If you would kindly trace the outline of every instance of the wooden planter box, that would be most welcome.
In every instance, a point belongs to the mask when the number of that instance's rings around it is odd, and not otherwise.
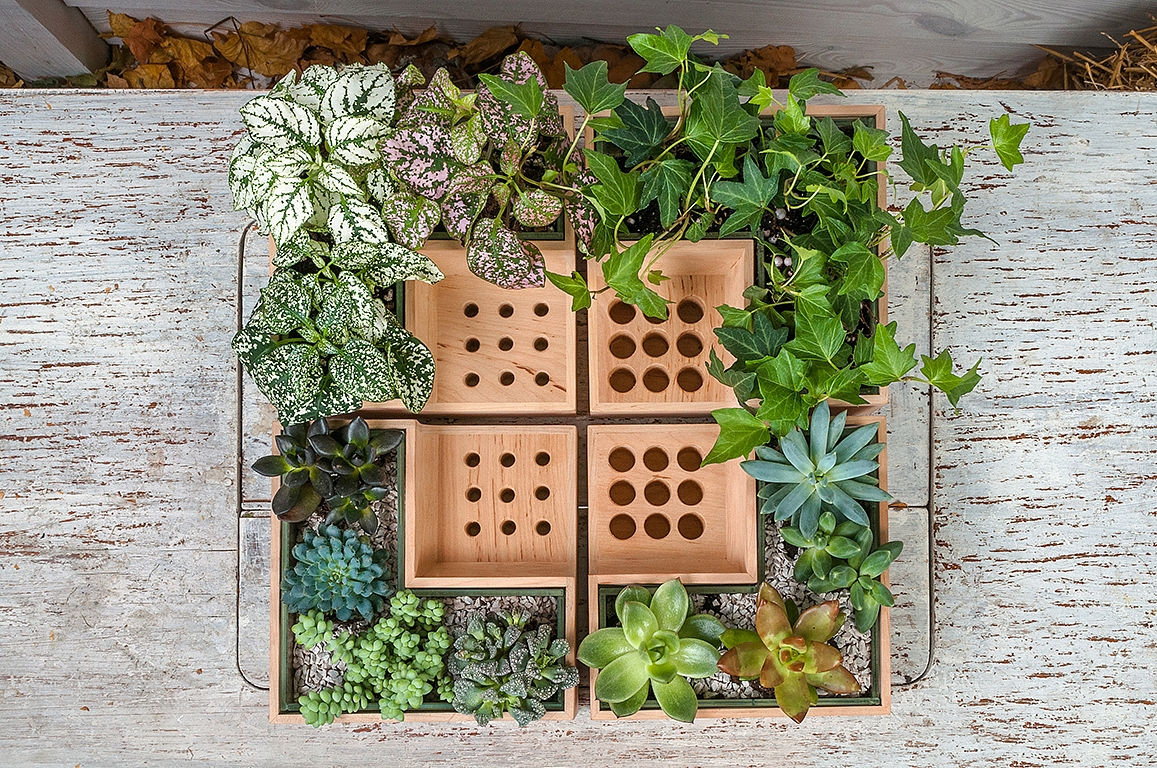
[[[592,583],[660,583],[675,577],[692,584],[751,584],[760,579],[762,547],[752,520],[756,513],[756,481],[744,473],[737,461],[703,467],[698,466],[713,444],[719,429],[713,424],[593,425],[588,428],[588,535],[589,567]]]
[[[425,427],[412,420],[367,420],[371,429],[401,429],[406,437],[398,449],[398,588],[410,588],[421,597],[440,598],[458,596],[551,596],[559,608],[555,637],[566,638],[572,649],[567,662],[575,664],[577,599],[575,580],[575,428],[525,428],[506,441],[501,434],[490,435],[479,444],[478,453],[492,449],[500,466],[504,450],[557,450],[559,455],[542,468],[545,476],[532,478],[558,493],[551,510],[540,518],[556,521],[555,537],[539,536],[545,541],[560,542],[534,547],[532,538],[527,557],[557,558],[542,576],[527,577],[519,564],[522,576],[503,580],[501,569],[486,557],[509,557],[504,567],[510,572],[510,564],[521,562],[514,548],[477,549],[478,570],[431,584],[412,584],[406,577],[407,563],[414,561],[403,542],[410,542],[413,529],[422,529],[425,514],[436,514],[418,500],[443,501],[441,514],[448,515],[450,498],[441,483],[445,478],[467,476],[454,470],[443,471],[429,454],[461,447],[468,435],[459,434],[465,427]],[[294,692],[292,660],[293,641],[291,614],[281,600],[281,583],[285,570],[292,567],[297,525],[281,522],[271,514],[270,723],[304,724]],[[474,722],[473,716],[455,712],[449,702],[431,701],[405,713],[406,722]],[[546,720],[573,720],[578,688],[573,688],[544,703],[547,709]],[[343,715],[334,722],[345,723],[383,722],[375,704],[362,711]],[[528,519],[543,511],[536,509],[526,515]],[[483,475],[497,477],[500,473],[490,470]],[[278,481],[274,477],[272,493],[277,493]],[[534,462],[536,452],[524,457]],[[564,561],[564,551],[569,554],[569,566]],[[514,722],[508,714],[502,720]],[[412,521],[408,531],[407,513]],[[562,511],[565,504],[570,516]]]
[[[870,690],[856,697],[821,696],[818,705],[809,710],[808,717],[834,715],[878,715],[890,713],[890,630],[889,609],[883,607],[872,633],[872,684]],[[671,578],[682,576],[689,593],[751,593],[758,590],[758,583],[727,585],[702,583],[678,572],[627,576],[596,573],[592,553],[592,564],[588,587],[589,626],[592,632],[614,620],[614,600],[620,588],[632,584],[655,586]],[[701,699],[697,719],[732,718],[784,717],[773,697],[765,699]],[[848,429],[868,423],[877,423],[877,442],[886,442],[886,422],[883,414],[869,414],[862,410],[849,412]],[[888,502],[881,502],[872,506],[869,514],[878,542],[888,542]],[[592,668],[590,672],[591,710],[593,720],[620,720],[593,695],[598,672]],[[625,719],[665,719],[665,715],[654,700],[649,700],[639,712]],[[745,506],[748,523],[754,535],[763,536],[764,517],[750,511],[753,504]],[[595,518],[596,488],[592,481],[590,506],[591,552],[595,551]],[[881,488],[887,489],[887,449],[879,456],[880,468],[878,477]],[[883,583],[888,585],[888,572],[880,576]],[[666,425],[661,429],[671,429],[678,425]]]

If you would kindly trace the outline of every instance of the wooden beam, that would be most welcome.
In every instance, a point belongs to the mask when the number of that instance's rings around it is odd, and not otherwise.
[[[109,47],[79,10],[65,5],[61,0],[0,0],[0,51],[6,64],[26,79],[69,76],[98,70],[109,61]]]

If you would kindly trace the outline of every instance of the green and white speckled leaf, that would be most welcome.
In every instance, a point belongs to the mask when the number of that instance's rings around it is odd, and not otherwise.
[[[285,347],[285,361],[288,371],[288,382],[291,392],[292,399],[296,401],[307,401],[316,399],[320,389],[322,373],[320,356],[316,347],[306,344],[290,344]]]
[[[342,198],[330,208],[328,223],[329,229],[336,242],[340,243],[358,240],[369,243],[381,244],[390,242],[390,237],[384,221],[378,210],[368,203],[354,198]]]
[[[272,334],[288,334],[300,328],[308,326],[313,302],[310,292],[293,277],[292,270],[280,269],[274,273],[266,287],[261,290],[261,298],[259,306],[254,315],[259,315],[260,327]]]
[[[545,283],[545,266],[541,253],[533,243],[524,242],[512,231],[493,219],[481,219],[475,224],[467,249],[467,264],[474,274],[502,288],[517,289],[532,287],[542,287]]]
[[[563,204],[561,200],[540,189],[520,195],[514,202],[513,212],[518,221],[527,227],[544,227],[553,223],[561,213]]]
[[[265,165],[275,177],[298,177],[312,170],[315,162],[315,157],[312,151],[302,147],[294,147],[289,149],[267,153],[264,158]]]
[[[308,180],[294,176],[286,177],[280,176],[275,178],[266,197],[262,210],[270,234],[278,245],[288,242],[309,220],[313,211],[312,186]]]
[[[393,118],[395,111],[396,95],[394,78],[386,65],[377,64],[364,67],[351,67],[342,71],[326,90],[320,106],[321,119],[328,124],[344,116],[367,116],[388,125]]]
[[[354,299],[348,287],[341,283],[330,286],[321,304],[321,309],[315,321],[316,327],[329,338],[333,338],[336,334],[331,332],[342,328],[349,329],[355,317],[356,309]]]
[[[373,163],[380,159],[378,142],[385,130],[385,126],[373,118],[362,116],[344,116],[338,118],[325,128],[325,138],[332,160],[349,166],[361,166]]]
[[[315,183],[311,188],[311,202],[313,206],[313,212],[305,226],[309,230],[324,231],[328,226],[330,212],[333,206],[340,202],[341,198],[340,194],[329,190]]]
[[[243,365],[248,369],[258,364],[278,342],[270,332],[266,331],[255,312],[249,323],[234,336],[232,343],[233,350]]]
[[[418,412],[424,407],[430,396],[434,382],[435,370],[435,361],[430,351],[423,342],[400,326],[392,324],[387,327],[385,339],[389,345],[389,353],[394,363],[396,396],[401,398],[404,406],[412,412]]]
[[[316,176],[317,183],[330,191],[343,195],[365,201],[367,197],[366,192],[349,171],[342,166],[332,162],[323,162]]]
[[[338,73],[333,67],[322,65],[315,65],[306,69],[297,80],[286,87],[284,93],[295,102],[304,106],[315,112],[319,112],[322,100],[327,89],[338,77]],[[283,83],[293,74],[292,70],[282,82]]]
[[[372,198],[382,203],[396,192],[396,185],[387,172],[379,165],[371,169],[366,177],[366,186]]]
[[[374,344],[364,339],[356,338],[350,341],[329,359],[329,371],[337,387],[352,396],[371,401],[387,401],[397,397],[395,386],[395,373],[389,360]]]
[[[296,234],[287,241],[277,246],[272,258],[273,267],[277,268],[293,266],[307,259],[320,268],[327,259],[327,245],[312,239],[306,231],[299,229]]]
[[[382,214],[395,241],[409,248],[417,249],[422,247],[441,219],[441,210],[439,204],[435,201],[415,195],[399,192],[383,202]]]
[[[362,279],[352,272],[344,272],[339,276],[338,283],[339,287],[344,288],[351,300],[353,309],[349,327],[354,333],[367,338],[372,338],[376,330],[375,301],[371,289]]]
[[[229,164],[228,178],[234,209],[239,211],[248,210],[254,207],[258,198],[253,182],[255,169],[258,163],[258,158],[252,155],[243,154],[233,158]]]
[[[321,125],[316,116],[308,108],[272,95],[262,95],[254,98],[241,107],[240,112],[251,137],[258,143],[278,149],[288,149],[294,147],[317,147],[321,140]]]
[[[378,344],[385,335],[390,327],[398,325],[398,320],[388,309],[383,301],[377,299],[373,301],[373,321],[367,328],[357,330],[366,339]]]
[[[466,165],[470,165],[479,161],[485,138],[478,115],[474,115],[468,120],[455,126],[451,131],[451,146],[454,154],[458,161]]]
[[[330,255],[334,264],[344,270],[361,270],[373,263],[379,256],[382,246],[356,241],[342,243],[333,248]]]
[[[279,421],[284,424],[293,424],[341,414],[346,414],[358,410],[362,405],[362,400],[347,393],[332,385],[320,391],[314,400],[293,404],[297,407],[293,410],[279,410]]]
[[[387,287],[398,281],[417,280],[433,284],[442,280],[444,276],[435,263],[425,255],[396,244],[386,244],[379,246],[378,258],[362,271],[362,277],[368,281],[383,287]]]

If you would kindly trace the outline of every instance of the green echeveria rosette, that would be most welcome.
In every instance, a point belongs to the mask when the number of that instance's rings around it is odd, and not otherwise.
[[[375,550],[367,539],[358,537],[354,531],[322,525],[315,534],[310,528],[305,531],[303,541],[294,547],[293,554],[297,562],[282,582],[283,600],[291,612],[304,613],[315,610],[334,615],[338,621],[347,621],[356,613],[367,621],[372,621],[375,614],[383,609],[386,600],[393,592],[392,585],[384,578],[387,550]]]
[[[615,609],[622,626],[603,628],[584,638],[578,652],[579,661],[599,670],[594,693],[597,698],[608,703],[615,715],[622,717],[632,715],[642,707],[651,691],[664,712],[675,720],[693,722],[699,701],[687,678],[706,678],[716,673],[723,625],[713,617],[703,614],[689,616],[690,599],[683,585],[676,579],[661,585],[652,596],[644,587],[628,586],[617,596]]]

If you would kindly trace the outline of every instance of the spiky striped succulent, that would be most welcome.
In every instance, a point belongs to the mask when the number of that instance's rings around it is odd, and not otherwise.
[[[809,540],[817,533],[821,515],[826,508],[832,510],[838,520],[848,520],[863,526],[871,525],[862,502],[891,501],[893,497],[878,487],[878,480],[870,474],[879,469],[878,456],[885,445],[871,442],[877,431],[876,423],[865,425],[844,436],[847,412],[843,411],[832,418],[826,400],[813,410],[807,435],[795,428],[779,441],[779,450],[766,445],[756,448],[758,459],[741,462],[746,474],[769,484],[759,492],[764,500],[761,513],[773,513],[777,522],[788,520]]]
[[[286,575],[282,583],[283,600],[291,612],[306,613],[315,609],[345,621],[358,614],[367,621],[372,621],[375,614],[383,609],[386,599],[395,591],[385,576],[385,567],[388,554],[386,550],[374,550],[367,537],[360,537],[352,530],[342,530],[336,526],[320,526],[317,533],[307,528],[303,540],[292,549],[296,564]]]
[[[521,727],[542,718],[546,711],[543,704],[560,692],[578,684],[577,670],[565,662],[571,646],[563,639],[551,640],[551,628],[544,625],[533,631],[526,631],[527,616],[518,613],[486,614],[479,612],[470,617],[467,630],[455,639],[449,667],[454,681],[454,707],[456,711],[473,715],[481,726],[509,712]]]

